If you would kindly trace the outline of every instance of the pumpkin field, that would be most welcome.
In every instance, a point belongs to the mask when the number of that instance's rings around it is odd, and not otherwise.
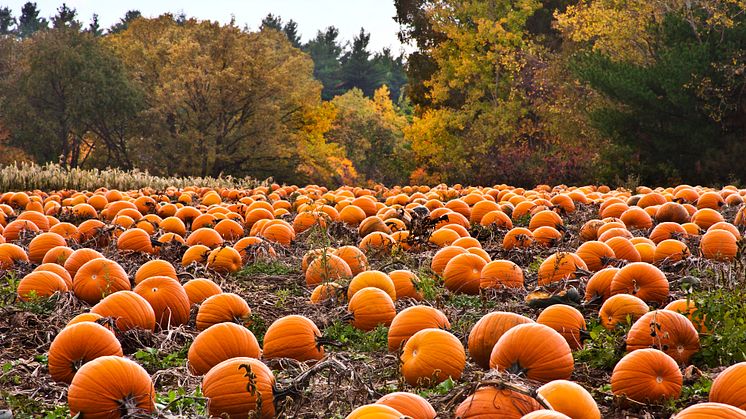
[[[717,189],[684,185],[665,188],[611,189],[605,186],[468,187],[457,185],[328,188],[257,183],[253,186],[4,191],[0,203],[0,417],[115,417],[478,418],[746,418],[746,344],[746,297],[742,234],[746,223],[745,190],[730,186]]]

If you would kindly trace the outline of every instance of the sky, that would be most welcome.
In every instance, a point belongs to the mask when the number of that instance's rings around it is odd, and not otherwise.
[[[183,11],[189,17],[213,20],[228,23],[234,15],[237,24],[242,27],[247,24],[250,29],[257,29],[263,17],[270,13],[281,16],[284,21],[292,19],[298,22],[303,42],[315,36],[317,30],[332,26],[339,28],[342,41],[351,41],[363,26],[371,34],[370,50],[379,51],[385,47],[391,48],[394,53],[411,49],[401,45],[396,36],[398,25],[392,18],[395,14],[394,0],[206,0],[149,0],[64,0],[68,7],[75,8],[78,13],[78,19],[87,24],[94,13],[98,13],[100,25],[106,29],[120,20],[127,10],[138,9],[147,17],[153,17],[166,12],[177,14]],[[63,0],[35,0],[42,15],[48,18],[56,13],[56,9],[62,4]],[[0,7],[5,6],[10,7],[17,18],[26,0],[0,0]]]

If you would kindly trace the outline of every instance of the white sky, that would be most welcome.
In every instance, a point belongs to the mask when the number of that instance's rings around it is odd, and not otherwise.
[[[168,0],[129,0],[125,1],[103,0],[66,0],[66,5],[78,11],[78,19],[87,24],[94,13],[98,14],[101,27],[106,28],[119,21],[127,10],[138,9],[147,17],[153,17],[166,12],[176,14],[182,11],[189,17],[227,22],[234,16],[237,24],[242,27],[246,24],[252,29],[257,29],[263,17],[270,13],[281,16],[284,21],[292,19],[298,22],[303,41],[315,36],[317,30],[332,26],[339,28],[341,41],[351,41],[362,26],[371,34],[370,49],[376,51],[389,46],[396,55],[403,48],[396,36],[398,25],[392,18],[395,14],[394,0],[200,0],[184,0],[180,1]],[[63,0],[35,0],[42,15],[48,18],[56,13],[56,9],[62,4]],[[27,0],[0,0],[0,6],[8,6],[13,10],[15,18],[19,16],[21,7]]]

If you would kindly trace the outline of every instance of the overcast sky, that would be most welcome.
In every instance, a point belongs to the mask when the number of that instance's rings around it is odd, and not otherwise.
[[[111,0],[68,0],[64,3],[77,10],[79,19],[87,24],[94,13],[98,14],[101,27],[107,28],[122,18],[127,10],[138,9],[147,17],[153,17],[166,12],[177,13],[183,12],[189,17],[227,22],[234,16],[238,26],[248,25],[252,29],[257,29],[263,17],[270,13],[280,15],[285,21],[292,19],[297,22],[304,42],[315,35],[317,30],[330,26],[335,26],[340,29],[340,36],[343,41],[351,41],[362,26],[371,33],[370,50],[377,51],[384,47],[390,47],[394,53],[398,53],[402,47],[396,36],[398,26],[392,18],[395,14],[394,0],[198,0],[149,0],[129,0],[125,1]],[[36,2],[43,16],[47,17],[53,16],[63,0],[37,0]],[[0,6],[9,6],[17,18],[25,0],[0,0]]]

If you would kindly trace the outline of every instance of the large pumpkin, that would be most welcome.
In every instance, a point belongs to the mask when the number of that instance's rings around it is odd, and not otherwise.
[[[599,311],[599,315],[601,323],[606,329],[611,330],[617,327],[618,324],[626,325],[633,323],[649,311],[648,305],[640,299],[632,295],[626,294],[617,294],[605,301]]]
[[[470,253],[464,253],[453,257],[447,264],[443,272],[443,278],[445,287],[452,292],[470,294],[474,295],[479,294],[481,273],[482,269],[486,264],[485,260],[477,255]]]
[[[623,294],[628,294],[636,296],[647,303],[654,303],[663,306],[669,297],[669,284],[667,279],[661,270],[650,264],[643,262],[635,262],[627,265],[620,269],[615,275],[611,282],[610,289],[612,295]]]
[[[389,326],[396,314],[394,303],[390,296],[385,292],[380,289],[372,287],[368,287],[360,290],[351,298],[348,304],[348,311],[353,315],[352,325],[357,328],[366,331],[372,330],[379,325]]]
[[[550,327],[560,333],[567,342],[572,350],[576,350],[582,348],[582,338],[581,333],[586,330],[586,323],[582,313],[573,307],[562,304],[555,304],[544,309],[539,315],[536,322]]]
[[[522,324],[529,323],[534,323],[531,319],[515,313],[507,312],[493,312],[487,314],[478,320],[471,330],[468,339],[468,347],[470,356],[477,364],[486,369],[490,367],[490,356],[496,343],[503,334],[512,327]]]
[[[397,351],[403,343],[418,331],[429,328],[450,329],[450,323],[444,314],[439,310],[429,306],[418,305],[406,308],[397,314],[392,321],[388,333],[388,347],[389,351]]]
[[[494,260],[486,264],[482,269],[480,275],[480,288],[524,288],[524,274],[520,267],[511,261],[505,260]]]
[[[81,322],[69,325],[62,329],[54,339],[50,346],[48,354],[48,368],[52,379],[58,382],[70,383],[80,366],[98,357],[110,355],[123,356],[122,347],[113,333],[103,326],[94,322]]]
[[[683,315],[669,310],[655,310],[644,315],[635,322],[627,334],[626,347],[628,351],[634,351],[643,348],[656,348],[666,353],[680,364],[687,364],[692,356],[700,349],[698,333],[689,319]]]
[[[424,398],[416,394],[405,392],[394,392],[385,395],[377,400],[375,404],[382,404],[393,408],[403,415],[416,419],[435,419],[437,414],[431,404]]]
[[[320,360],[324,355],[324,349],[319,340],[323,336],[313,321],[301,315],[289,315],[278,319],[271,324],[264,335],[264,357],[268,359],[275,358],[291,358],[302,362],[310,360]]]
[[[63,293],[68,291],[68,287],[64,280],[57,274],[49,271],[35,271],[23,277],[18,284],[17,291],[17,295],[21,301],[29,301],[37,299],[45,299],[57,293]]]
[[[132,291],[119,291],[104,298],[91,309],[91,312],[102,316],[116,319],[116,325],[119,330],[125,331],[137,328],[153,331],[155,327],[156,319],[152,306],[144,298]]]
[[[567,342],[560,334],[550,327],[536,323],[529,323],[516,326],[510,329],[502,335],[493,348],[490,358],[490,368],[508,371],[544,383],[558,379],[569,379],[574,369],[574,362],[570,348]]]
[[[256,417],[269,419],[275,417],[275,408],[273,398],[274,375],[270,369],[259,360],[247,357],[236,357],[224,361],[213,367],[204,377],[202,383],[202,392],[208,400],[207,409],[210,417]]]
[[[117,262],[103,258],[99,258],[88,261],[78,269],[73,278],[73,290],[76,297],[90,304],[94,304],[100,301],[104,297],[118,291],[129,290],[131,286],[126,272]]]
[[[413,386],[420,386],[431,387],[445,380],[450,377],[456,381],[460,378],[465,366],[466,355],[463,346],[459,340],[449,332],[439,329],[422,329],[408,339],[401,355],[401,372],[406,382]]]
[[[196,318],[196,326],[197,330],[204,330],[213,325],[224,322],[234,322],[240,324],[248,324],[250,320],[251,310],[247,302],[237,294],[231,293],[220,293],[212,296],[203,301],[199,308]]]
[[[737,238],[730,232],[726,230],[708,230],[702,237],[700,243],[700,250],[704,258],[720,261],[731,261],[736,257],[738,250]]]
[[[146,371],[136,363],[120,356],[101,356],[83,365],[74,376],[68,391],[68,405],[72,416],[80,414],[80,417],[100,419],[155,412],[155,399],[156,393],[150,377]]]
[[[746,419],[746,411],[727,404],[712,402],[706,402],[693,405],[682,410],[671,418],[673,419]]]
[[[198,334],[191,345],[188,352],[188,358],[190,370],[194,375],[204,375],[214,366],[226,360],[237,357],[244,357],[259,358],[261,354],[261,349],[253,333],[241,325],[226,322],[213,325]]]
[[[552,409],[562,413],[574,419],[601,419],[601,414],[597,404],[589,392],[584,388],[575,382],[564,380],[554,380],[538,388],[537,393],[550,405]]]
[[[189,298],[190,304],[199,304],[211,296],[222,293],[222,288],[214,282],[205,278],[196,278],[189,281],[183,285],[185,291]]]
[[[732,365],[723,371],[713,380],[709,396],[709,401],[728,404],[742,409],[746,409],[746,393],[744,389],[746,385],[746,361]]]
[[[134,292],[138,294],[147,300],[153,308],[157,323],[161,329],[167,329],[172,326],[179,326],[185,324],[189,321],[191,305],[187,294],[182,285],[174,279],[164,276],[155,276],[146,279],[141,282],[134,288]]]
[[[577,269],[588,269],[584,261],[574,253],[560,252],[551,255],[544,260],[539,267],[538,274],[538,284],[541,286],[566,279],[571,278],[575,278]]]
[[[156,259],[147,262],[140,266],[136,272],[134,280],[135,284],[138,284],[148,278],[156,276],[166,276],[174,279],[178,279],[176,271],[174,267],[170,262],[164,260]]]
[[[486,386],[477,389],[475,393],[466,398],[457,408],[454,414],[455,418],[460,419],[483,419],[490,418],[513,419],[519,419],[528,413],[542,409],[542,406],[534,399],[529,396],[507,389],[499,389],[494,387]]]
[[[354,294],[360,290],[367,287],[373,287],[378,288],[384,291],[394,300],[397,298],[395,285],[391,278],[386,274],[380,271],[374,270],[360,272],[354,277],[348,286],[348,291],[347,296],[350,300]]]
[[[635,401],[644,403],[648,401],[657,402],[667,399],[678,398],[680,394],[683,382],[683,377],[675,360],[663,352],[655,349],[647,348],[631,352],[622,358],[613,369],[611,380],[612,392],[616,395],[623,395]]]

